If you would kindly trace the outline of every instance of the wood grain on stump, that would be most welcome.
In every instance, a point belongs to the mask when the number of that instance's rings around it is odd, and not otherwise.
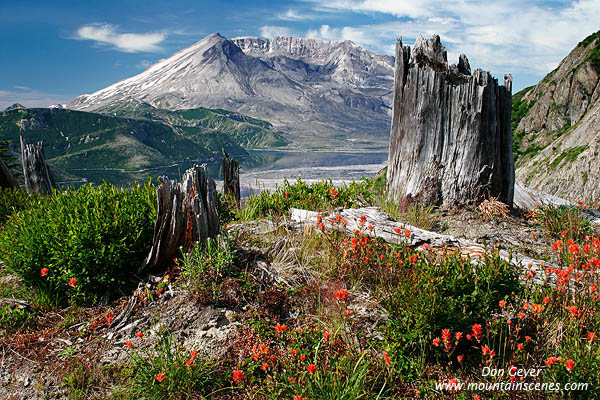
[[[43,141],[36,144],[26,144],[21,136],[20,138],[21,152],[21,157],[23,169],[23,177],[26,189],[28,193],[50,194],[56,187],[55,181],[49,166],[45,160],[43,148]]]
[[[222,167],[224,179],[224,193],[225,197],[229,197],[235,200],[239,206],[241,198],[240,193],[239,165],[237,161],[229,156],[223,149],[222,151],[223,159],[223,163]]]
[[[183,174],[182,183],[178,183],[165,177],[160,178],[161,184],[157,190],[157,220],[154,227],[153,243],[150,252],[137,272],[140,273],[147,269],[169,265],[179,253],[181,248],[186,252],[190,250],[196,242],[203,242],[210,237],[214,237],[220,233],[220,225],[218,211],[218,201],[215,181],[207,177],[206,167],[196,165]]]
[[[488,72],[477,69],[472,73],[466,56],[460,56],[458,65],[448,66],[446,52],[438,36],[428,40],[419,37],[411,50],[409,46],[403,46],[401,39],[397,41],[393,112],[389,152],[389,166],[387,174],[387,187],[390,198],[395,201],[418,201],[425,205],[435,205],[449,207],[477,202],[488,196],[497,197],[510,206],[513,202],[514,180],[514,163],[512,151],[512,136],[510,123],[512,78],[509,74],[504,77],[504,87]]]

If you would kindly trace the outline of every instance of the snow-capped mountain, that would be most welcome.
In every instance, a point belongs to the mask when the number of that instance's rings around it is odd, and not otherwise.
[[[393,84],[393,57],[372,53],[349,41],[343,42],[284,37],[271,40],[255,38],[228,39],[217,33],[206,37],[195,44],[152,66],[142,73],[91,94],[78,96],[68,107],[85,111],[93,111],[127,98],[135,98],[160,108],[179,109],[200,107],[223,108],[267,120],[286,133],[294,144],[302,148],[329,146],[351,148],[386,147],[389,133],[389,109]]]

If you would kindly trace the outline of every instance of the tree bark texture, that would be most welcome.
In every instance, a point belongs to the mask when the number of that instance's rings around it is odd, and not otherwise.
[[[36,144],[26,144],[21,136],[20,138],[21,152],[21,157],[23,168],[23,177],[26,189],[29,194],[33,193],[50,194],[56,186],[55,181],[49,166],[45,160],[43,148],[43,141]]]
[[[512,78],[509,74],[504,77],[504,86],[500,86],[495,78],[488,72],[478,69],[471,73],[467,56],[460,56],[458,65],[448,66],[446,52],[438,36],[434,35],[432,39],[425,40],[419,36],[412,50],[407,46],[403,46],[401,39],[397,40],[393,111],[389,152],[389,165],[387,175],[387,186],[389,197],[395,201],[417,201],[425,205],[435,205],[447,207],[473,203],[492,195],[512,207],[514,191],[514,162],[512,152],[512,136],[510,123]]]
[[[239,169],[239,165],[237,161],[229,156],[223,149],[222,151],[223,159],[223,163],[222,167],[224,179],[224,194],[226,197],[230,197],[234,199],[239,206],[240,202],[240,188]]]
[[[154,227],[153,243],[151,250],[139,269],[138,274],[145,270],[170,264],[180,251],[181,246],[185,252],[191,250],[195,242],[203,242],[209,237],[215,237],[220,231],[216,187],[215,181],[207,177],[206,167],[196,165],[183,174],[182,183],[178,183],[165,177],[160,178],[162,183],[157,190],[157,220]]]

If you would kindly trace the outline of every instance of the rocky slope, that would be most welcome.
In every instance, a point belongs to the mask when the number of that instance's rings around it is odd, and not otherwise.
[[[144,72],[89,95],[79,96],[67,107],[87,111],[97,110],[128,98],[135,98],[159,108],[174,110],[201,107],[221,108],[239,112],[268,121],[289,134],[289,138],[296,146],[305,149],[309,146],[321,149],[324,145],[348,148],[387,148],[389,131],[389,109],[393,79],[393,58],[374,54],[350,42],[338,42],[293,38],[279,38],[272,40],[245,38],[230,40],[218,34],[213,34],[167,59],[152,66]]]
[[[584,40],[550,73],[534,87],[528,88],[513,96],[513,131],[516,162],[516,178],[529,186],[567,199],[587,201],[597,200],[600,195],[600,172],[598,165],[600,146],[600,30]]]

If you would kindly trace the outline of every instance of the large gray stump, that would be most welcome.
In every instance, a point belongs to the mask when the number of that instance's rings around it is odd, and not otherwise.
[[[235,200],[239,206],[241,198],[240,193],[239,165],[237,161],[229,156],[224,150],[222,150],[223,162],[222,168],[223,172],[224,180],[224,193],[225,197],[230,197]]]
[[[158,205],[157,218],[154,228],[153,242],[151,250],[137,272],[140,273],[147,269],[169,265],[179,252],[181,246],[185,252],[190,250],[195,242],[203,242],[209,237],[215,237],[220,231],[220,225],[217,204],[216,184],[213,180],[207,177],[205,165],[199,166],[195,165],[184,173],[181,184],[161,176],[161,184],[157,190],[157,201]]]
[[[477,69],[472,74],[466,56],[460,56],[458,65],[448,66],[446,51],[435,34],[432,39],[426,40],[419,36],[413,47],[412,56],[410,47],[402,45],[401,39],[396,42],[396,62],[393,109],[387,177],[387,189],[391,200],[403,202],[419,202],[425,205],[436,205],[448,207],[476,202],[488,196],[494,196],[511,206],[513,201],[514,185],[514,162],[512,152],[512,137],[510,121],[512,76],[504,76],[504,86],[499,86],[496,80],[488,72]]]
[[[21,135],[20,139],[21,151],[21,157],[23,169],[23,177],[26,189],[29,194],[33,193],[50,194],[56,186],[54,179],[49,166],[45,160],[43,146],[41,141],[36,144],[26,144]]]

